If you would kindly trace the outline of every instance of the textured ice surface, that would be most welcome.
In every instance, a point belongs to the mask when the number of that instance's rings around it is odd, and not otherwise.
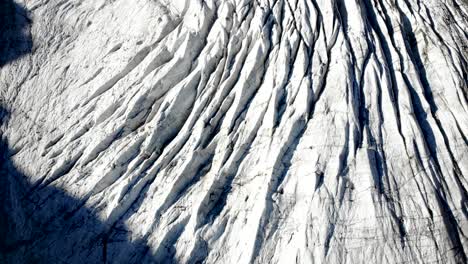
[[[0,5],[1,24],[0,41],[0,94],[2,103],[0,197],[0,263],[369,263],[467,263],[468,246],[468,5],[466,0],[191,0],[182,1],[156,0],[3,0]]]

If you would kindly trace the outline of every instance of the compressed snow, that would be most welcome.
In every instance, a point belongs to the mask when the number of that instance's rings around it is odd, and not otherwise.
[[[305,0],[195,0],[191,1],[141,0],[36,0],[11,2],[10,12],[23,12],[22,28],[0,37],[0,45],[17,33],[24,42],[20,51],[11,46],[0,48],[6,64],[0,64],[0,99],[6,114],[1,124],[3,161],[0,185],[2,208],[0,259],[2,263],[442,263],[467,263],[468,243],[468,55],[467,50],[468,4],[462,0],[399,1]]]

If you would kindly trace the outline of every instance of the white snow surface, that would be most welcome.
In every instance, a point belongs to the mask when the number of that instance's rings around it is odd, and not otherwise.
[[[31,23],[21,30],[32,43],[31,51],[0,66],[0,96],[4,117],[1,124],[2,150],[0,263],[450,263],[467,263],[468,245],[468,6],[467,0],[164,0],[17,0],[12,10],[23,8]]]

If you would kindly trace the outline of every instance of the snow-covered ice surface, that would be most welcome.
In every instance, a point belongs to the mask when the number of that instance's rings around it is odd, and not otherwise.
[[[462,0],[123,0],[2,0],[0,13],[5,23],[0,26],[0,94],[2,103],[0,197],[0,263],[441,263],[467,263],[468,243],[468,1]]]

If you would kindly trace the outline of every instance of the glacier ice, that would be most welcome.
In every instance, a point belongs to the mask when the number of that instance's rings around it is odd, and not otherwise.
[[[147,0],[3,0],[0,4],[0,94],[1,109],[0,234],[0,263],[467,263],[468,246],[468,5],[466,0]]]

